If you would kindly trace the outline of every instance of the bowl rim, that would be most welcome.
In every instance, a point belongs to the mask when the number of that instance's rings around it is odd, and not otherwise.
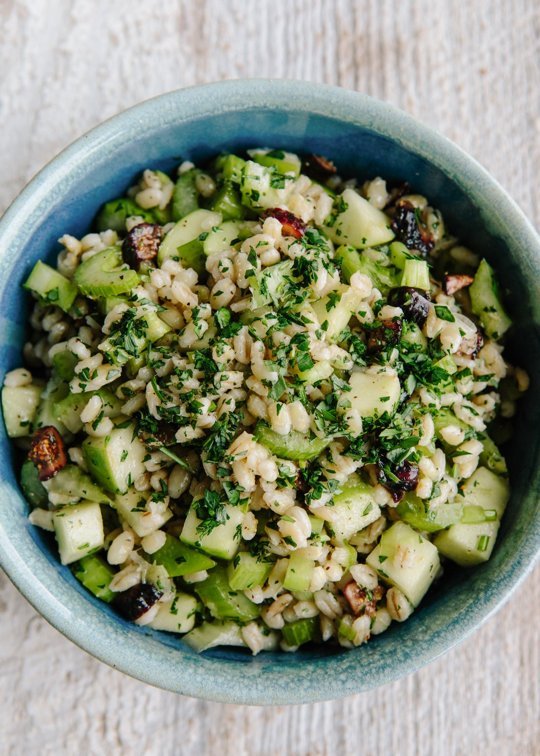
[[[6,246],[18,235],[29,212],[39,204],[54,185],[83,165],[98,151],[113,151],[129,133],[139,133],[150,123],[155,128],[172,121],[198,119],[222,112],[261,109],[316,113],[353,125],[371,129],[419,155],[453,178],[465,192],[473,196],[478,187],[494,202],[503,221],[519,230],[521,239],[540,263],[540,239],[520,208],[499,184],[480,164],[447,138],[390,104],[351,90],[299,80],[239,79],[218,82],[171,91],[144,101],[112,117],[89,131],[63,150],[35,175],[7,209],[0,221],[0,237]],[[170,670],[173,655],[161,652],[141,666],[136,642],[125,643],[127,634],[120,627],[112,632],[104,614],[88,604],[94,623],[91,631],[64,606],[61,586],[36,577],[10,542],[8,529],[0,525],[0,563],[13,583],[34,608],[52,625],[81,648],[100,660],[139,680],[181,694],[223,702],[264,705],[312,702],[337,698],[369,689],[407,675],[436,659],[466,638],[504,604],[534,566],[540,549],[540,523],[537,518],[503,577],[496,579],[502,584],[500,593],[492,590],[480,596],[477,604],[454,632],[443,633],[421,645],[418,657],[378,672],[367,683],[350,675],[335,680],[323,679],[317,674],[303,675],[292,667],[293,677],[301,678],[301,684],[282,685],[279,675],[287,675],[286,668],[273,665],[268,671],[260,666],[260,674],[269,676],[264,686],[241,663],[236,666],[213,659],[206,664],[186,664],[184,669]]]

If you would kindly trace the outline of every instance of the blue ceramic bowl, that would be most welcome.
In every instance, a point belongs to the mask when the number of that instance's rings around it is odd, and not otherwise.
[[[519,209],[487,173],[453,144],[392,107],[353,92],[301,82],[251,80],[226,82],[170,93],[137,106],[98,127],[60,154],[31,182],[6,213],[0,225],[0,376],[20,363],[28,301],[20,286],[37,258],[55,259],[58,237],[66,232],[79,236],[86,232],[100,203],[121,194],[143,167],[173,168],[182,157],[198,162],[220,151],[265,145],[329,155],[343,174],[406,180],[441,209],[450,227],[464,242],[494,263],[509,294],[510,308],[516,323],[508,355],[528,369],[533,384],[521,406],[509,458],[513,492],[492,561],[472,572],[456,571],[444,579],[410,620],[355,650],[300,651],[296,654],[264,653],[255,658],[236,650],[213,650],[200,657],[184,646],[180,639],[124,623],[108,607],[89,596],[58,561],[51,539],[27,523],[27,506],[19,490],[12,463],[12,452],[2,424],[0,431],[0,553],[3,566],[20,591],[48,621],[87,652],[136,678],[172,691],[219,701],[258,704],[298,703],[339,697],[380,685],[419,669],[470,634],[507,599],[532,565],[538,550],[540,523],[536,507],[540,481],[539,447],[540,303],[540,241]]]

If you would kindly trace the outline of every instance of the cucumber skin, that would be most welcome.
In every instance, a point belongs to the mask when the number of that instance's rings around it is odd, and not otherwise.
[[[165,545],[151,556],[152,562],[164,566],[170,577],[179,577],[196,572],[209,569],[215,566],[215,561],[208,556],[199,552],[171,535],[167,535]]]
[[[255,428],[255,439],[264,446],[279,457],[285,459],[296,461],[305,461],[310,460],[318,456],[330,444],[330,439],[323,439],[315,438],[311,439],[303,434],[293,431],[286,436],[277,433],[265,425],[259,422]]]
[[[55,305],[67,313],[73,304],[77,296],[78,292],[77,285],[64,276],[56,270],[39,260],[38,260],[27,279],[23,285],[25,289],[32,291],[37,294],[41,301],[47,302]],[[56,292],[55,299],[52,298],[52,292]]]
[[[70,566],[74,575],[85,588],[97,598],[107,603],[111,603],[116,594],[108,588],[115,573],[107,563],[100,557],[96,555],[89,555]]]
[[[32,507],[39,507],[47,505],[48,501],[48,496],[47,491],[39,479],[37,468],[31,460],[26,460],[23,464],[20,475],[20,484],[26,499]]]

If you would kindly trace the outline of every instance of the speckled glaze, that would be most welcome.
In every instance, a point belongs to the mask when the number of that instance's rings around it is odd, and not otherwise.
[[[513,492],[492,560],[474,571],[450,570],[411,619],[353,651],[321,649],[293,654],[264,653],[254,658],[240,650],[218,649],[197,656],[176,637],[127,624],[103,604],[89,596],[58,561],[51,537],[28,525],[27,507],[16,482],[11,448],[2,424],[0,428],[0,557],[3,567],[21,592],[48,621],[78,645],[101,660],[141,680],[183,694],[232,703],[267,704],[298,703],[335,698],[381,685],[418,669],[460,642],[499,608],[531,568],[539,551],[540,525],[537,502],[540,486],[538,377],[540,373],[540,241],[516,205],[479,165],[448,141],[387,104],[344,90],[301,82],[252,80],[227,82],[179,91],[148,101],[108,121],[74,143],[37,175],[0,221],[0,376],[19,363],[28,304],[20,285],[37,258],[55,259],[58,238],[64,231],[78,236],[88,230],[99,204],[122,193],[142,167],[172,168],[183,157],[197,162],[223,150],[262,145],[328,154],[344,175],[374,176],[406,180],[441,209],[450,228],[465,242],[493,262],[509,295],[509,306],[515,322],[506,354],[528,370],[533,381],[516,419],[517,432],[507,452]]]

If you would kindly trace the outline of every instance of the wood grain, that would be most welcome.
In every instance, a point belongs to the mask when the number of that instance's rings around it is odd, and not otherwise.
[[[143,0],[3,0],[0,6],[2,41],[0,48],[0,112],[2,117],[0,209],[4,209],[32,174],[72,140],[102,120],[143,99],[179,87],[225,78],[252,77],[300,78],[337,84],[387,99],[453,139],[486,166],[538,225],[540,218],[539,172],[540,168],[540,6],[532,0],[447,0]],[[41,620],[5,577],[0,577],[0,676],[3,702],[0,708],[0,754],[179,754],[192,755],[349,754],[415,756],[485,755],[526,756],[540,753],[538,714],[540,710],[538,619],[540,570],[534,572],[506,606],[469,640],[418,674],[375,691],[326,704],[260,709],[202,702],[169,694],[136,682],[90,658]]]

